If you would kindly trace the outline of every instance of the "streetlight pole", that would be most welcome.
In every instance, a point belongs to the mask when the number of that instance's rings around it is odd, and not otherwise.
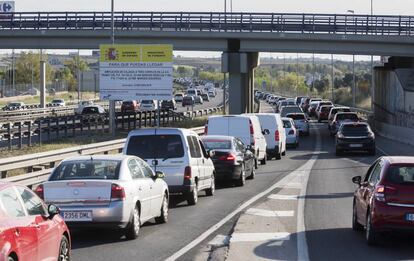
[[[333,54],[331,54],[331,97],[333,104],[334,102],[334,76],[335,78],[334,71],[334,61]]]
[[[353,78],[352,99],[352,106],[355,107],[356,107],[356,84],[355,67],[355,55],[353,55],[353,61],[352,65],[353,69]]]
[[[110,100],[109,103],[109,126],[111,135],[114,136],[116,135],[116,123],[115,104],[115,100]],[[114,12],[114,0],[111,0],[111,41],[113,46],[115,43],[115,35]]]
[[[375,93],[374,84],[374,73],[373,69],[374,69],[373,55],[371,55],[371,88],[371,111],[375,110],[374,109],[374,97]],[[374,11],[373,0],[371,0],[371,9],[370,11],[371,15],[371,19],[372,21],[373,11]]]

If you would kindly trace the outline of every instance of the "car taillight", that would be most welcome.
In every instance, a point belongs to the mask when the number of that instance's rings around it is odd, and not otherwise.
[[[251,121],[252,120],[249,120],[250,130],[250,134],[253,135],[254,135],[254,130],[253,125]]]
[[[277,129],[275,132],[275,141],[279,141],[280,137],[279,132]]]
[[[236,156],[232,154],[225,154],[227,155],[220,156],[218,159],[221,161],[233,161],[233,163],[236,159]]]
[[[112,184],[111,189],[111,200],[124,200],[125,198],[125,191],[123,187],[119,185],[115,184]]]
[[[293,135],[295,133],[294,130],[290,130],[288,134],[291,135]]]
[[[44,199],[44,188],[42,184],[41,184],[37,186],[34,192],[42,199]]]
[[[386,195],[389,194],[396,194],[397,190],[395,188],[387,186],[379,185],[375,188],[375,191],[374,196],[377,201],[382,202],[386,202]]]
[[[192,174],[192,170],[190,166],[186,166],[184,172],[184,180],[191,180]]]

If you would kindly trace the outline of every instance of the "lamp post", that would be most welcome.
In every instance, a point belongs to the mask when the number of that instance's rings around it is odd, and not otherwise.
[[[355,107],[356,107],[356,84],[355,67],[355,56],[353,53],[352,58],[352,63],[353,77],[352,94],[352,106]],[[348,13],[354,14],[356,12],[353,10],[347,10]]]
[[[109,127],[111,135],[114,136],[116,135],[116,124],[115,105],[115,100],[110,100],[109,103]],[[114,0],[111,0],[111,41],[113,45],[115,42],[114,14]]]
[[[374,86],[374,82],[373,61],[373,55],[371,55],[371,86],[371,111],[375,110],[374,109],[373,101],[375,93]],[[371,19],[372,19],[374,8],[373,4],[373,0],[371,0],[370,3],[371,3],[370,8]]]

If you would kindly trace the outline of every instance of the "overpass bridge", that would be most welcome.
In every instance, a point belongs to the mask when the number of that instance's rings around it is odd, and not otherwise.
[[[242,13],[195,12],[118,12],[114,14],[116,42],[120,44],[135,43],[165,43],[172,44],[175,50],[210,51],[222,51],[222,70],[229,73],[230,91],[230,113],[249,112],[253,110],[253,97],[254,69],[258,64],[258,52],[287,52],[374,55],[382,55],[400,57],[414,57],[414,16],[377,16],[346,14]],[[0,48],[7,49],[97,49],[102,43],[111,43],[111,12],[29,12],[4,14],[0,18]]]

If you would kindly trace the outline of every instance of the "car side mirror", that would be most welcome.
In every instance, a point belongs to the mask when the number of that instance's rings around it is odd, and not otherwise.
[[[55,205],[52,204],[48,205],[48,216],[49,214],[48,218],[50,219],[53,219],[53,217],[59,214],[60,214],[60,209]]]
[[[155,176],[154,174],[154,179],[165,179],[165,173],[161,171],[156,171]]]
[[[265,129],[262,131],[263,135],[269,135],[270,133],[271,132],[267,129]]]
[[[215,150],[211,150],[207,151],[208,158],[211,158],[215,156]]]
[[[361,185],[362,178],[360,177],[362,176],[356,176],[352,178],[352,181],[354,184]]]

